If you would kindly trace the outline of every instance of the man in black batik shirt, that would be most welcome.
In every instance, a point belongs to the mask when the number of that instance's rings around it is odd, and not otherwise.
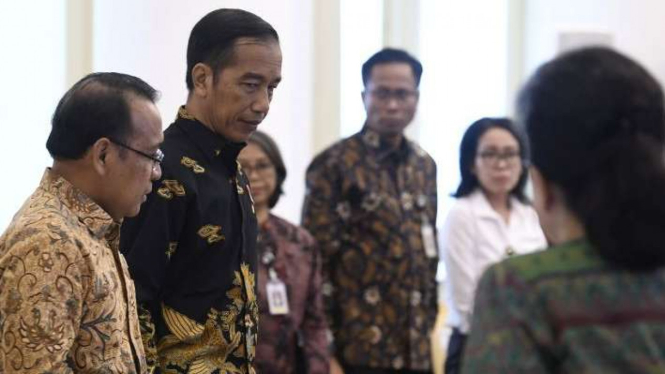
[[[281,79],[281,52],[277,33],[269,24],[252,13],[233,9],[221,9],[209,13],[196,24],[191,33],[188,46],[186,80],[189,92],[186,104],[179,109],[175,122],[164,132],[162,178],[155,182],[140,215],[135,219],[125,221],[121,237],[121,248],[126,256],[136,285],[143,339],[149,364],[158,372],[181,373],[189,372],[204,373],[254,373],[253,362],[255,352],[258,317],[255,276],[257,256],[255,251],[257,224],[246,176],[242,172],[236,159],[246,140],[267,114],[274,89]]]
[[[419,146],[404,135],[405,129],[412,121],[417,110],[422,64],[406,51],[388,48],[375,53],[361,68],[365,89],[362,96],[367,115],[365,124],[359,132],[334,144],[315,157],[308,168],[306,178],[307,192],[303,206],[303,225],[317,241],[322,254],[323,290],[329,322],[334,338],[335,356],[330,367],[342,366],[346,374],[407,374],[432,372],[430,339],[437,313],[437,289],[435,273],[438,264],[435,230],[437,207],[436,165],[433,159]]]

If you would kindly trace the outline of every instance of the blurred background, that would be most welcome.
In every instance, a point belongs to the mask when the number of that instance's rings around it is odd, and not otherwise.
[[[422,60],[424,67],[418,116],[407,132],[438,161],[441,223],[451,202],[447,196],[458,183],[458,145],[463,130],[478,117],[511,115],[517,89],[534,68],[561,51],[585,44],[611,45],[644,63],[662,82],[665,77],[665,49],[661,43],[665,30],[665,2],[658,0],[464,0],[325,0],[200,0],[187,2],[179,0],[0,0],[0,168],[3,182],[0,197],[0,227],[4,228],[26,197],[32,193],[50,159],[44,145],[49,132],[51,115],[60,96],[77,80],[91,71],[118,71],[139,76],[163,92],[159,106],[166,128],[185,99],[185,53],[188,34],[195,22],[213,8],[236,7],[252,11],[270,22],[280,34],[283,53],[283,82],[277,90],[269,115],[260,128],[274,136],[282,148],[289,173],[282,198],[275,212],[298,223],[304,190],[303,173],[312,156],[329,144],[360,129],[363,123],[361,64],[382,46],[404,47]]]

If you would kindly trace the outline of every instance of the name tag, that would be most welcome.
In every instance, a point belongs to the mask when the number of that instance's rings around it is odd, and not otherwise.
[[[289,309],[288,302],[286,286],[281,280],[277,279],[271,279],[266,286],[266,292],[268,300],[269,307],[269,311],[271,315],[284,315],[289,313]]]
[[[428,258],[433,258],[437,257],[437,250],[434,233],[433,227],[428,223],[424,223],[421,227],[422,238],[424,247],[425,253]]]

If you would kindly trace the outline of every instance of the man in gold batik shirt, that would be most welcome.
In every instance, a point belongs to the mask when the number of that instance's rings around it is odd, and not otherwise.
[[[218,9],[203,17],[193,28],[188,44],[186,81],[189,92],[186,104],[179,109],[175,121],[165,130],[163,176],[157,180],[139,216],[125,222],[122,229],[121,249],[127,258],[131,274],[136,283],[143,337],[149,365],[160,373],[253,373],[259,315],[256,294],[257,255],[256,251],[257,223],[247,177],[242,171],[236,159],[245,142],[267,115],[274,90],[281,79],[281,51],[277,33],[269,24],[254,14],[236,9]]]
[[[98,73],[87,76],[73,86],[60,101],[53,117],[47,148],[54,159],[53,167],[46,170],[39,186],[24,204],[0,239],[0,373],[147,373],[147,367],[140,337],[134,287],[123,256],[118,249],[119,225],[123,217],[136,215],[150,188],[152,180],[159,178],[162,153],[158,148],[162,140],[160,115],[154,103],[157,93],[151,86],[136,77],[115,73]]]

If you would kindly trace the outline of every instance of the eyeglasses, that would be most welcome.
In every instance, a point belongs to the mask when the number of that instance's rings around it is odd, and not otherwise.
[[[241,166],[245,173],[248,177],[251,173],[255,172],[260,175],[266,175],[274,171],[274,164],[267,162],[258,162],[253,165],[245,163],[241,163]]]
[[[520,159],[520,153],[517,151],[508,151],[504,152],[488,151],[483,151],[478,154],[482,161],[486,163],[490,163],[494,165],[498,164],[502,160],[506,162],[507,164],[512,165],[516,164]]]
[[[399,102],[405,102],[416,97],[419,91],[415,90],[399,89],[398,90],[380,89],[368,91],[372,96],[378,100],[386,102],[393,98]]]
[[[134,152],[140,155],[153,161],[153,171],[159,167],[163,161],[164,157],[164,153],[159,149],[156,150],[154,154],[151,155],[141,151],[133,148],[121,142],[111,138],[108,138],[111,142],[117,145]]]

